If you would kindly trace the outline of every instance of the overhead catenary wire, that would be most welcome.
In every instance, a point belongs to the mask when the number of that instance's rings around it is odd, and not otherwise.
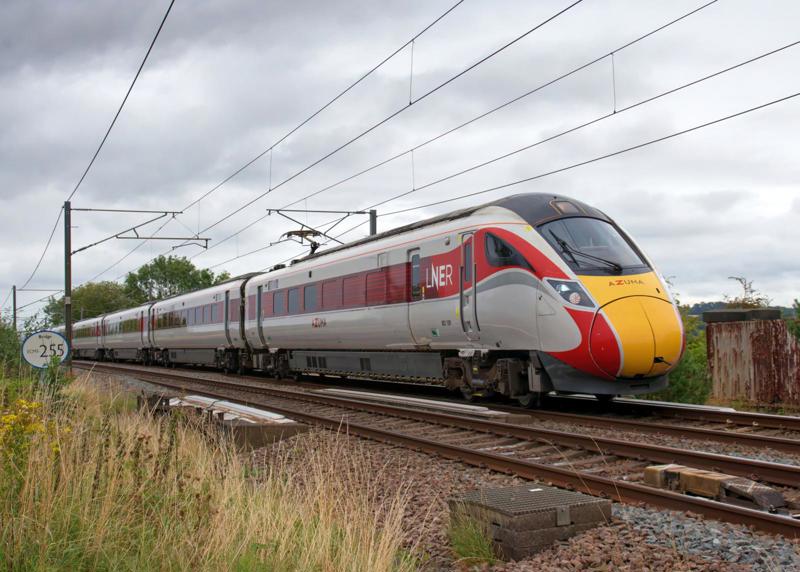
[[[219,183],[189,203],[181,210],[185,211],[198,204],[267,154],[270,153],[269,176],[269,185],[268,192],[272,190],[272,153],[275,147],[284,141],[303,127],[374,73],[386,63],[433,27],[465,1],[459,0],[446,10],[408,40],[359,77],[336,95],[274,142],[270,146],[237,169]],[[129,256],[130,253],[108,268],[110,270]],[[265,218],[265,216],[252,223],[247,228]],[[200,230],[198,217],[198,235],[206,230]],[[104,271],[91,280],[93,280],[105,273]],[[151,262],[155,258],[151,258],[146,263]],[[222,242],[228,241],[227,237]]]
[[[450,174],[420,186],[412,185],[412,189],[400,193],[366,207],[360,210],[369,210],[431,187],[525,151],[542,144],[575,132],[597,123],[601,121],[660,99],[748,65],[796,46],[800,45],[800,40],[798,40],[766,52],[678,86],[600,116],[555,134],[488,160]],[[244,257],[261,252],[277,245],[274,243],[269,244],[236,256],[208,267],[212,269]],[[386,213],[380,216],[386,216],[393,213]],[[330,221],[322,224],[328,224],[334,221]]]
[[[126,259],[133,254],[148,242],[150,239],[145,239],[140,241],[121,258],[105,269],[83,283],[92,282],[121,263]],[[161,224],[152,234],[155,236],[169,224],[173,220],[179,220],[174,217],[170,217]],[[118,279],[122,277],[122,276],[115,278]]]
[[[199,232],[206,232],[224,222],[261,199],[267,195],[323,162],[388,122],[416,104],[442,89],[451,83],[520,41],[584,1],[576,0],[570,4],[483,57],[416,98],[410,103],[405,105],[322,156],[294,173],[276,185],[246,202],[204,228]]]
[[[561,168],[478,191],[446,199],[391,212],[380,215],[383,217],[412,211],[452,202],[506,188],[583,166],[677,137],[695,131],[721,123],[792,99],[800,96],[800,92],[796,92],[789,95],[701,124],[635,145]],[[337,239],[367,223],[362,222],[357,225],[337,235]],[[283,261],[284,263],[292,260],[303,254],[300,253]],[[259,271],[267,271],[272,266],[266,266]]]
[[[68,201],[72,199],[85,179],[109,136],[128,99],[161,32],[174,4],[175,0],[171,0],[169,5],[152,40],[142,61],[139,66],[135,75],[122,101],[106,131],[101,141],[84,171],[75,186],[66,199]],[[42,253],[32,273],[24,283],[22,288],[26,287],[35,276],[51,244],[63,213],[63,207],[61,207],[56,220],[49,235]]]
[[[443,19],[465,1],[459,0],[410,39],[384,58],[334,97],[265,149],[240,167],[218,184],[188,204],[181,210],[186,210],[210,195],[248,168],[301,128],[308,123],[371,75]],[[202,232],[209,229],[205,228]]]
[[[470,193],[464,194],[449,198],[386,213],[380,216],[389,216],[403,213],[448,203],[484,194],[546,177],[613,157],[677,137],[733,119],[777,104],[785,102],[800,96],[800,91],[785,96],[697,125],[609,153],[553,170]],[[338,238],[367,223],[362,222],[354,227],[343,232],[335,237]],[[28,307],[29,304],[20,308]]]
[[[620,155],[677,137],[739,117],[792,99],[800,96],[800,91],[732,114],[663,136],[582,161],[574,163],[570,165],[481,190],[453,197],[394,211],[383,213],[382,217],[394,215],[430,207],[448,203],[500,190],[560,173]]]
[[[334,149],[315,161],[265,191],[236,209],[204,228],[200,232],[206,232],[250,206],[265,196],[319,164],[402,113],[415,104],[440,90],[454,81],[523,39],[565,13],[582,2],[584,0],[576,0],[570,4],[524,32],[465,68],[386,117]],[[247,224],[246,229],[241,229],[238,233],[228,236],[212,245],[210,248],[198,253],[191,257],[192,259],[225,242],[264,219],[266,214]],[[263,157],[271,148],[267,148],[260,156]],[[301,199],[290,204],[297,204]]]
[[[662,31],[718,2],[718,0],[711,0],[621,45],[614,49],[594,58],[499,105],[420,143],[380,161],[324,187],[288,203],[280,208],[288,208],[308,199],[316,196],[342,185],[398,159],[414,152],[516,103],[585,69]],[[259,217],[213,244],[207,249],[192,255],[191,259],[201,256],[218,247],[267,218],[266,214]]]
[[[800,45],[800,39],[715,72],[631,104],[621,108],[614,107],[612,111],[532,143],[458,171],[373,204],[364,209],[372,209],[385,204],[442,183],[467,173],[471,172],[559,138],[596,124],[604,120],[642,106],[743,67],[794,47]]]

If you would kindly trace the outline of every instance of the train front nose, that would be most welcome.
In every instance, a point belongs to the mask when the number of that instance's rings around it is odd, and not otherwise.
[[[599,367],[611,376],[627,378],[649,377],[663,374],[670,370],[679,360],[683,341],[681,324],[674,307],[669,301],[655,297],[636,295],[617,299],[607,303],[598,312],[606,319],[595,319],[592,328],[590,350],[593,358]]]

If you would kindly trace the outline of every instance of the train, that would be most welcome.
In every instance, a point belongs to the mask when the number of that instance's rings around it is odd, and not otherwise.
[[[628,234],[601,210],[569,197],[526,192],[430,218],[274,266],[267,272],[246,274],[214,286],[74,323],[72,355],[79,359],[135,361],[145,364],[211,366],[227,372],[258,371],[281,378],[312,376],[385,380],[441,386],[470,397],[499,394],[533,407],[548,392],[596,395],[600,399],[656,392],[668,386],[667,374],[677,365],[686,346],[681,316],[661,274]]]

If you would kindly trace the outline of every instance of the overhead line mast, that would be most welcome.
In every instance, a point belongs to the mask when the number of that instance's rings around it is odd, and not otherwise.
[[[85,170],[66,200],[67,204],[73,198],[88,174],[108,138],[130,95],[135,84],[138,79],[149,56],[161,32],[174,4],[175,0],[171,0],[169,5],[150,44],[144,57],[118,109],[106,131],[100,143]],[[36,264],[34,269],[21,288],[26,287],[36,275],[47,252],[57,229],[63,213],[65,214],[62,207],[59,213],[50,233],[44,249]],[[69,225],[65,223],[67,229]]]

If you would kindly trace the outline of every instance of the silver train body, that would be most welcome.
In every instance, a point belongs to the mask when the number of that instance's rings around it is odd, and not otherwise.
[[[526,402],[549,390],[607,395],[642,393],[664,388],[668,371],[682,354],[683,335],[675,307],[660,276],[630,238],[604,213],[570,198],[525,193],[440,216],[312,255],[264,273],[242,276],[216,286],[75,323],[73,355],[80,358],[135,361],[163,364],[201,364],[227,370],[261,370],[278,376],[305,375],[360,377],[442,385],[469,394],[497,392]]]

